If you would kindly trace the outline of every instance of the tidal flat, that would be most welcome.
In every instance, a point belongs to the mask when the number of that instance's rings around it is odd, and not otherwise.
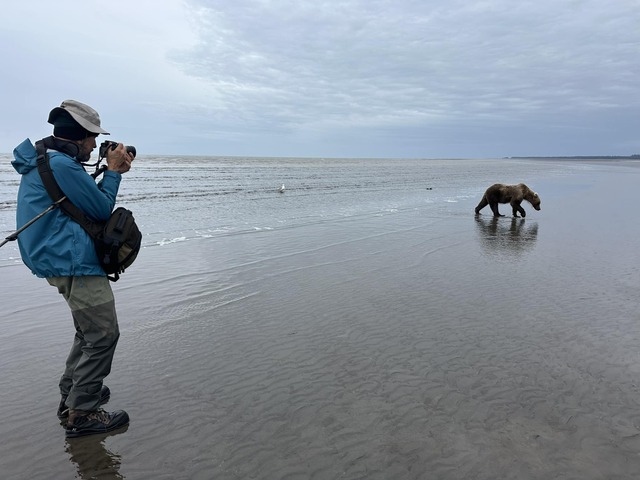
[[[19,264],[0,266],[2,316],[0,359],[1,469],[6,478],[203,479],[577,479],[634,479],[640,469],[640,339],[638,222],[634,213],[640,169],[635,163],[594,162],[564,169],[562,175],[538,176],[534,186],[543,200],[539,213],[523,203],[528,217],[513,219],[507,206],[501,207],[505,217],[475,216],[473,210],[487,184],[454,202],[338,215],[266,229],[249,229],[173,242],[149,242],[132,268],[114,285],[121,332],[112,372],[105,382],[113,392],[106,409],[127,409],[132,421],[128,429],[112,435],[66,440],[55,414],[58,401],[57,383],[74,333],[68,309],[56,291]]]

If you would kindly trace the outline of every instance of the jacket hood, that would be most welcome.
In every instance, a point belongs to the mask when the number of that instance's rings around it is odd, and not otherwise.
[[[14,168],[19,174],[23,175],[35,168],[37,168],[37,153],[35,148],[31,141],[27,138],[13,150],[14,160],[11,162]]]

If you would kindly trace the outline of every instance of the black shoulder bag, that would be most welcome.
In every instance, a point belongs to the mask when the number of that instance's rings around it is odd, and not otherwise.
[[[66,197],[55,180],[49,162],[49,157],[46,150],[53,138],[49,137],[36,142],[36,149],[38,154],[37,163],[38,170],[46,190],[53,201],[63,212],[79,224],[93,239],[98,259],[109,280],[114,282],[119,279],[119,275],[135,261],[141,246],[142,235],[135,222],[132,212],[122,207],[115,208],[107,222],[97,222],[91,219]]]

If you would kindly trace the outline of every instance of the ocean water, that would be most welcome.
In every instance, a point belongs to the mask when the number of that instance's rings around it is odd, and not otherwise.
[[[144,235],[143,246],[152,247],[201,238],[286,228],[370,215],[387,214],[413,209],[428,209],[434,216],[450,214],[462,200],[479,198],[487,186],[498,181],[506,183],[529,182],[534,189],[538,179],[560,177],[581,168],[592,168],[554,160],[474,159],[348,159],[208,157],[185,156],[171,157],[141,155],[134,163],[134,168],[123,177],[117,203],[132,210]],[[16,197],[20,178],[10,164],[12,156],[0,154],[0,236],[4,238],[15,230]],[[16,241],[0,248],[0,267],[20,263]],[[284,194],[278,191],[283,184],[285,188]]]

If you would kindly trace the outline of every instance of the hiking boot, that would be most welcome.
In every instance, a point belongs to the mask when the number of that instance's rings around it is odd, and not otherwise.
[[[69,413],[69,407],[67,407],[65,403],[68,396],[63,395],[60,402],[57,413],[58,418],[62,421],[68,417]],[[104,385],[101,387],[99,404],[102,405],[108,402],[110,398],[110,389]]]
[[[107,412],[99,408],[98,410],[90,412],[78,410],[70,410],[65,433],[67,438],[72,438],[89,435],[106,433],[123,427],[129,424],[129,416],[125,411],[119,410],[112,412]]]

